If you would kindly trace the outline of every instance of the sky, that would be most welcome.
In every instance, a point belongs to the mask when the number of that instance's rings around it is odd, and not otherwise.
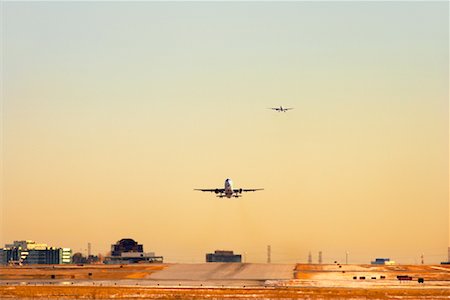
[[[26,239],[85,252],[90,241],[93,253],[108,253],[112,244],[123,238],[132,238],[144,245],[144,251],[163,255],[166,262],[200,262],[215,249],[232,250],[243,255],[246,262],[266,262],[267,245],[271,245],[273,263],[306,262],[310,251],[315,263],[320,250],[325,263],[344,260],[347,251],[350,263],[367,263],[377,257],[388,257],[400,263],[418,263],[423,253],[427,264],[446,260],[449,241],[449,122],[449,2],[2,2],[2,184],[0,245]],[[223,199],[193,189],[223,187],[225,178],[232,178],[236,188],[265,188],[237,199]],[[266,108],[283,105],[296,108],[288,113],[277,113]]]

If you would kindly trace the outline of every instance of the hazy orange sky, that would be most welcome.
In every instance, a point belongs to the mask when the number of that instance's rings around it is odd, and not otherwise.
[[[24,238],[85,252],[89,241],[94,253],[106,253],[117,240],[129,236],[171,262],[203,262],[205,253],[218,249],[235,250],[251,262],[265,262],[267,244],[272,246],[272,262],[306,262],[309,250],[317,262],[317,251],[323,251],[324,262],[343,261],[348,250],[351,263],[366,263],[376,257],[388,257],[401,263],[418,263],[423,252],[427,263],[436,263],[446,259],[449,236],[448,120],[449,72],[449,2],[132,2],[2,2],[2,188],[0,245]],[[265,188],[263,192],[249,193],[238,199],[219,199],[213,194],[192,191],[196,188],[221,188],[226,177],[232,178],[236,188]],[[266,108],[279,105],[296,107],[288,113],[275,113]]]

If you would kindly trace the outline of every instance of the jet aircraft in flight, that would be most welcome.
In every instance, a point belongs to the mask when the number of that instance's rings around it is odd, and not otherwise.
[[[293,108],[283,108],[281,105],[280,107],[268,108],[274,110],[278,112],[287,112],[289,110],[295,109]]]
[[[242,192],[252,192],[262,190],[264,190],[260,188],[258,189],[241,189],[243,188],[237,189],[233,189],[233,183],[231,179],[227,178],[224,184],[224,188],[206,189],[194,189],[197,191],[209,192],[213,192],[218,195],[216,196],[221,198],[225,197],[229,198],[233,197],[237,198],[242,196]]]

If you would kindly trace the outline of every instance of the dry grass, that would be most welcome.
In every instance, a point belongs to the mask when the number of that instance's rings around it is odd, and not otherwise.
[[[416,279],[420,277],[427,281],[450,281],[450,265],[394,265],[390,266],[362,265],[319,265],[297,264],[294,274],[296,279],[309,279],[322,278],[335,276],[341,279],[350,279],[354,276],[365,276],[367,279],[373,276],[379,279],[380,275],[385,276],[386,279],[396,279],[398,275],[408,275]]]
[[[168,266],[167,264],[153,265],[97,265],[73,266],[42,266],[0,267],[0,278],[3,282],[0,286],[0,299],[16,298],[27,299],[170,299],[317,299],[391,299],[395,298],[406,299],[450,299],[450,266],[388,266],[354,265],[314,265],[298,264],[292,277],[300,280],[291,286],[244,288],[196,288],[152,287],[139,286],[133,287],[120,286],[120,280],[131,279],[144,282],[151,278],[151,274]],[[416,278],[421,277],[428,281],[440,281],[441,285],[427,287],[418,285],[412,286],[372,286],[367,289],[358,284],[352,285],[353,280],[351,276],[378,276],[376,282],[381,282],[379,278],[380,274],[386,276],[386,280],[395,279],[397,275],[408,275]],[[92,281],[96,285],[88,286],[82,284],[66,285],[61,285],[61,280],[48,284],[51,275],[55,275],[55,279],[62,279],[71,282],[82,282],[86,280]],[[334,279],[351,285],[342,286],[323,285],[319,287],[305,284],[307,281],[319,283],[334,282]],[[117,281],[117,286],[107,285],[99,286],[96,280]],[[27,285],[20,285],[17,281],[29,282]],[[35,284],[43,279],[47,284]],[[16,283],[6,285],[9,280]],[[449,285],[444,284],[448,281]]]
[[[0,287],[0,298],[14,298],[37,299],[41,298],[52,299],[106,299],[110,298],[121,299],[232,299],[321,299],[390,299],[395,298],[422,299],[448,299],[450,296],[450,291],[447,289],[425,290],[415,289],[395,289],[391,290],[379,289],[317,288],[251,288],[243,289],[239,288],[235,289],[225,288],[198,288],[194,289],[190,288],[140,288],[118,287],[89,287],[39,286],[16,286],[14,287]]]
[[[31,266],[11,267],[0,267],[0,280],[24,280],[51,279],[53,274],[56,279],[68,279],[83,280],[87,279],[100,280],[139,279],[142,279],[147,277],[154,272],[163,269],[168,265],[161,264],[155,265],[144,264],[146,265],[86,265],[82,266],[70,265]]]

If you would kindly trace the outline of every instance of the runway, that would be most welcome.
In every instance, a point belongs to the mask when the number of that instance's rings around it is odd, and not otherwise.
[[[200,263],[198,264],[176,264],[147,276],[151,279],[156,280],[179,280],[200,281],[223,280],[245,280],[258,281],[292,279],[296,265],[294,264],[256,264],[234,263]]]

